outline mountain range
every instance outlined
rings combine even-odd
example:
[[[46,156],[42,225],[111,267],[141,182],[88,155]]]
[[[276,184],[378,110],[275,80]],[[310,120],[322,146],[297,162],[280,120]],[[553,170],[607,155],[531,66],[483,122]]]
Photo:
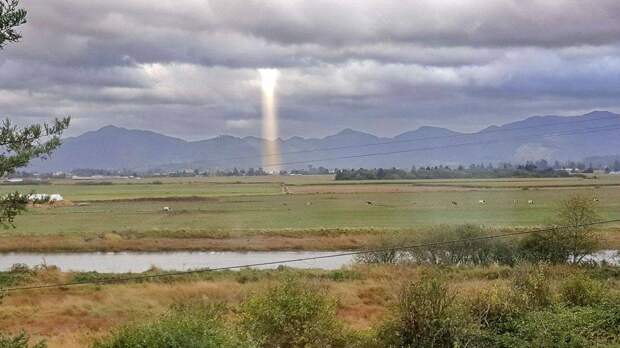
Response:
[[[391,137],[379,137],[368,133],[347,129],[323,138],[305,138],[297,136],[286,139],[278,139],[285,169],[304,168],[310,165],[332,168],[357,168],[392,167],[409,168],[413,165],[449,165],[477,163],[522,162],[529,160],[578,160],[593,156],[612,156],[620,154],[620,115],[605,111],[595,111],[579,116],[535,116],[500,126],[491,126],[475,133],[462,133],[443,128],[426,126]],[[33,161],[27,170],[45,172],[70,170],[80,168],[119,170],[163,170],[261,167],[261,148],[263,140],[256,137],[238,137],[226,135],[199,141],[189,141],[149,131],[127,129],[114,126],[107,126],[98,130],[87,132],[81,135],[64,139],[61,148],[47,161]]]

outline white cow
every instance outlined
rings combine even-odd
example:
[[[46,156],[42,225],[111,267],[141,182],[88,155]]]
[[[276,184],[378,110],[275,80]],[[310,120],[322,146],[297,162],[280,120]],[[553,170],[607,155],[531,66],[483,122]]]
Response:
[[[161,209],[165,212],[170,212],[171,210],[171,208],[167,206],[166,206]]]
[[[534,200],[528,200],[528,205],[534,205]]]
[[[49,197],[49,201],[52,202],[57,202],[62,201],[64,200],[63,196],[57,193],[53,194],[52,193]]]
[[[50,200],[50,196],[48,194],[38,193],[33,193],[35,194],[31,194],[27,197],[29,201],[37,203],[42,202],[46,202]]]
[[[486,204],[486,200],[479,200],[478,203],[482,205]]]

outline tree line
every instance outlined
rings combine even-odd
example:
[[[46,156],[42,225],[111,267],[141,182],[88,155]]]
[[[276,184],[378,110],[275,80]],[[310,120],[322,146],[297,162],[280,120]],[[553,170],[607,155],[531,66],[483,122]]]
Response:
[[[355,169],[342,169],[336,170],[335,180],[386,180],[409,179],[450,179],[483,178],[542,177],[566,177],[570,176],[569,171],[547,165],[545,160],[537,162],[528,162],[524,164],[514,165],[508,163],[495,166],[491,164],[486,165],[482,164],[479,165],[473,164],[467,167],[461,165],[455,168],[448,166],[441,165],[437,166],[429,166],[416,168],[415,166],[408,170],[396,168],[381,168],[367,169],[363,168]],[[587,172],[586,168],[583,172]]]

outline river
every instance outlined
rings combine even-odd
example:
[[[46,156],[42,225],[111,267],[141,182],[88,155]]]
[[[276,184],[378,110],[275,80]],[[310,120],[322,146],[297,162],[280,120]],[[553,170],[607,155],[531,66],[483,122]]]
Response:
[[[163,270],[172,270],[181,271],[193,269],[232,267],[250,264],[273,263],[286,260],[330,256],[341,252],[297,251],[243,252],[206,252],[101,252],[75,253],[0,253],[0,271],[7,271],[15,264],[24,264],[30,267],[41,265],[57,266],[63,271],[70,271],[83,272],[94,271],[102,273],[138,273],[143,272],[153,267]],[[353,263],[354,255],[341,256],[286,263],[287,266],[304,269],[317,269],[334,270]],[[586,258],[597,262],[604,261],[612,265],[620,266],[620,254],[615,250],[602,250]],[[270,269],[277,268],[279,264],[269,264],[255,267],[262,269]]]

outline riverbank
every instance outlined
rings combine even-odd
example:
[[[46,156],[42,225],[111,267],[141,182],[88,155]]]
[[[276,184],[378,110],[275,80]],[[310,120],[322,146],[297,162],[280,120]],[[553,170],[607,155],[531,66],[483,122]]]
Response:
[[[32,236],[25,235],[0,237],[0,253],[17,252],[40,252],[44,253],[77,252],[160,252],[183,251],[319,251],[352,250],[380,246],[383,238],[395,235],[403,236],[414,242],[416,237],[431,233],[431,229],[407,230],[323,229],[317,230],[295,230],[204,233],[180,231],[170,231],[144,234],[126,233],[105,233],[89,236],[66,235]],[[601,228],[601,249],[620,249],[620,227]],[[501,234],[517,231],[517,229],[499,229],[489,234]]]
[[[89,238],[73,236],[22,236],[0,237],[0,252],[4,253],[11,252],[119,252],[123,251],[142,252],[187,251],[267,251],[308,250],[325,251],[358,249],[373,244],[376,234],[364,233],[360,234],[322,235],[281,236],[277,235],[254,235],[234,237],[211,238],[195,237],[180,238],[166,237],[149,237],[129,238],[113,233],[109,233]]]

